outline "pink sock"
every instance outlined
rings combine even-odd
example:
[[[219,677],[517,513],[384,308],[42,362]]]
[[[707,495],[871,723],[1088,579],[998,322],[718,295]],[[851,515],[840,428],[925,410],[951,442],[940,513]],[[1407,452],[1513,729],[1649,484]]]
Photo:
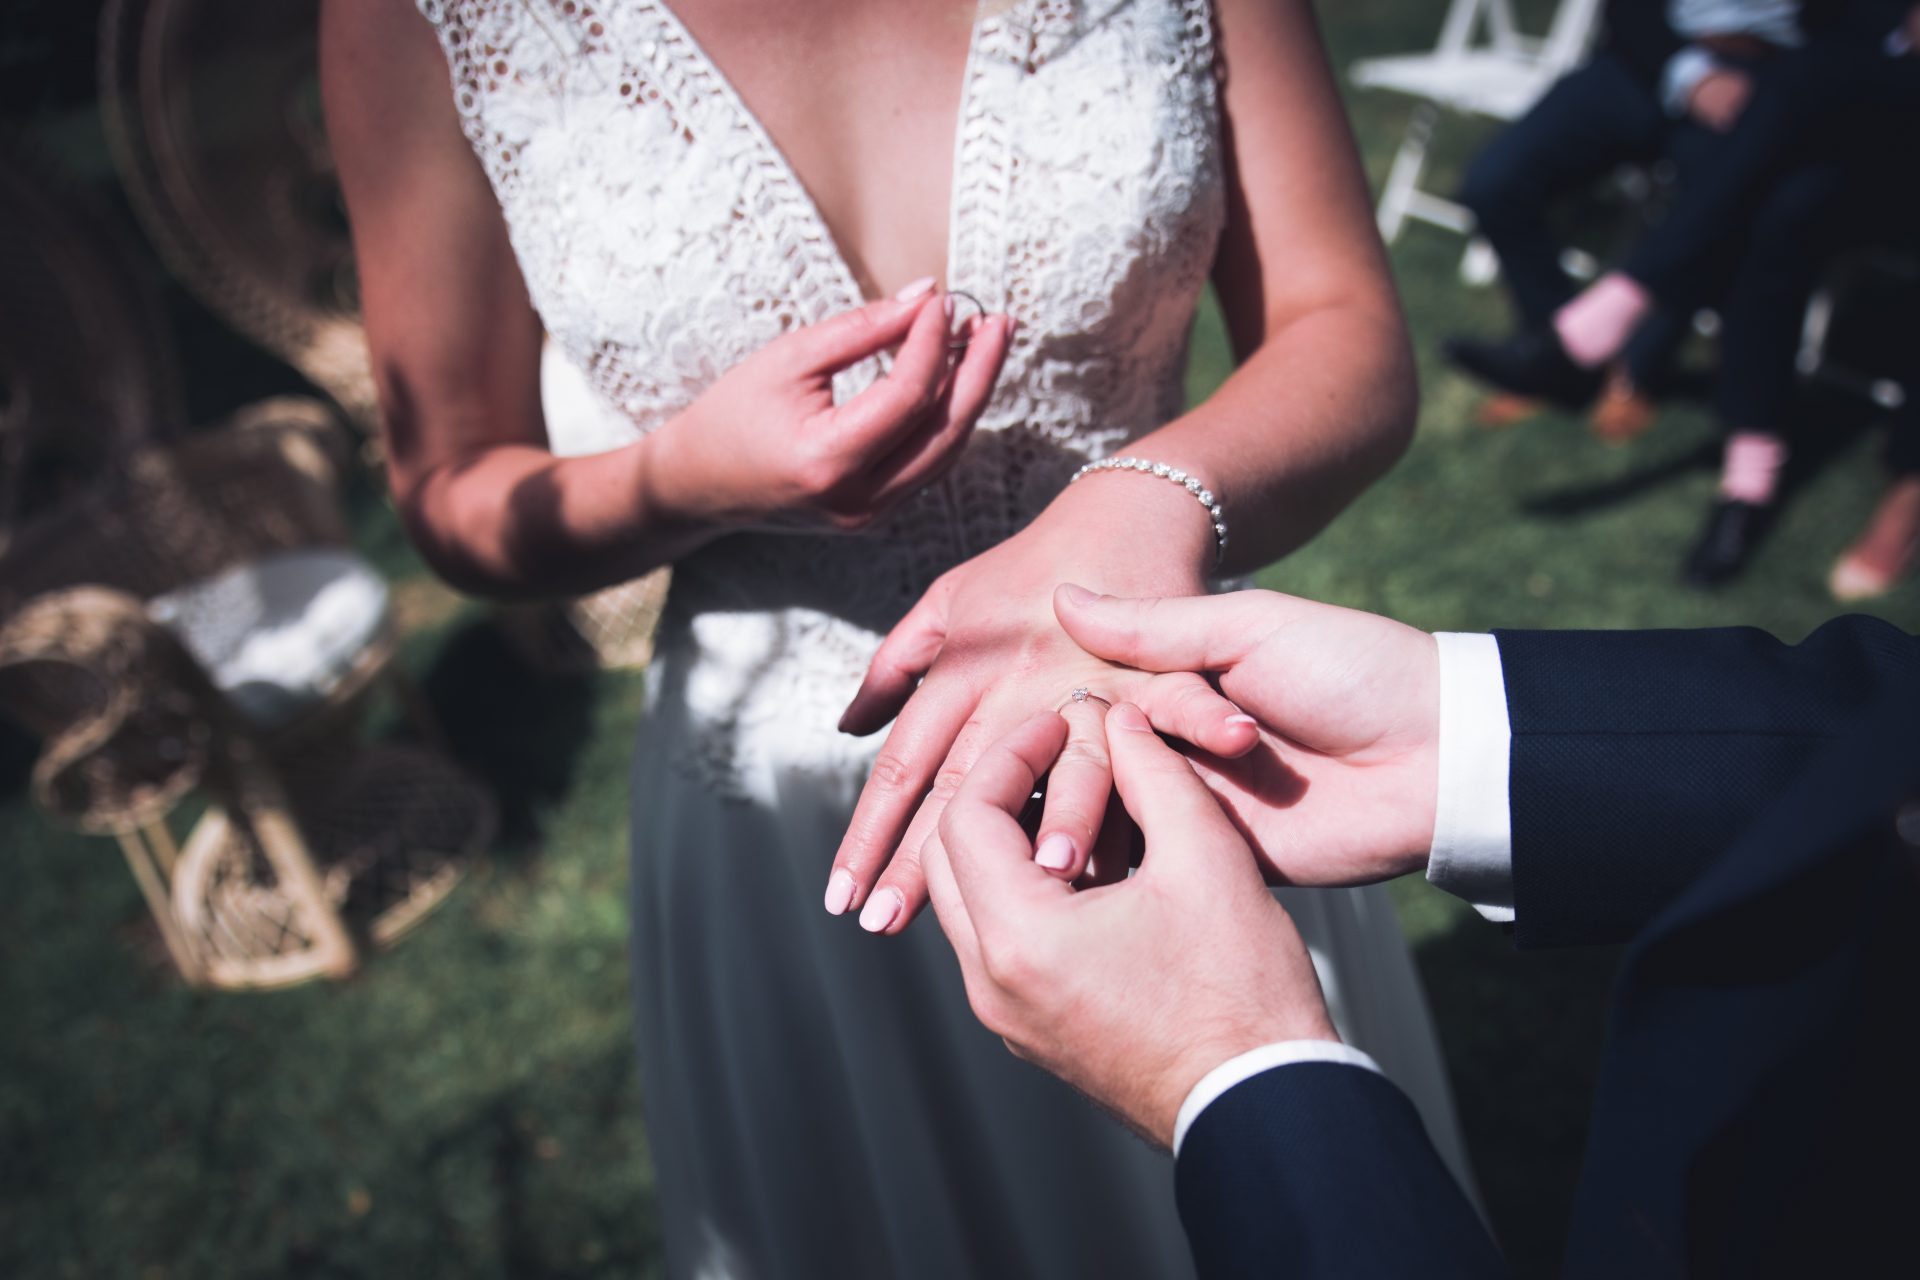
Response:
[[[1552,324],[1565,350],[1575,363],[1590,368],[1606,363],[1622,351],[1631,335],[1652,308],[1653,298],[1643,286],[1624,274],[1616,272],[1606,274],[1564,306],[1556,314]]]
[[[1763,432],[1741,431],[1731,435],[1726,444],[1720,488],[1723,497],[1756,505],[1768,505],[1774,500],[1781,471],[1789,454],[1786,443],[1778,436]]]

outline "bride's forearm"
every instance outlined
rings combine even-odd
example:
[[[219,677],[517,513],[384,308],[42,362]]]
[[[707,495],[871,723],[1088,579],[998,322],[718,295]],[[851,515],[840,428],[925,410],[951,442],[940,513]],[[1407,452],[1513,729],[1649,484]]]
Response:
[[[1125,452],[1188,470],[1219,493],[1231,535],[1221,572],[1243,574],[1267,565],[1305,543],[1397,460],[1411,439],[1418,404],[1413,358],[1398,313],[1375,305],[1315,309],[1272,335],[1208,399],[1174,421],[1127,446]],[[1202,527],[1203,512],[1181,510],[1176,503],[1167,519]],[[1103,475],[1101,488],[1156,486]]]
[[[395,483],[398,505],[413,542],[437,573],[459,588],[479,595],[514,598],[581,594],[629,580],[686,555],[733,527],[716,513],[703,510],[686,483],[676,483],[664,458],[665,432],[610,452],[583,457],[558,457],[542,447],[518,443],[490,446],[434,467],[407,483]]]

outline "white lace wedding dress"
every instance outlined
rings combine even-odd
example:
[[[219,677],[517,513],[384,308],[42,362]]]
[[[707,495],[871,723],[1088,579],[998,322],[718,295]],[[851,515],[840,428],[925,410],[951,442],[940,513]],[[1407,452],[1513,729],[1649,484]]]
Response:
[[[743,534],[719,541],[677,565],[633,770],[633,980],[646,1108],[671,1277],[1172,1277],[1191,1269],[1172,1204],[1170,1165],[1068,1090],[1014,1059],[971,1018],[950,952],[930,916],[898,939],[876,939],[820,908],[828,867],[877,744],[834,731],[877,641],[939,573],[1013,535],[1077,468],[1180,412],[1186,336],[1225,215],[1212,25],[1208,0],[988,4],[967,59],[953,168],[948,285],[1019,318],[1019,332],[978,433],[951,476],[862,536]],[[783,332],[861,303],[859,290],[802,184],[721,74],[664,4],[630,0],[421,0],[445,47],[464,128],[498,195],[527,284],[558,350],[592,386],[606,413],[597,428],[570,423],[572,452],[624,444],[687,405],[724,370]],[[1462,1162],[1430,1020],[1391,908],[1380,892],[1289,894],[1345,1031],[1415,1096],[1441,1149]],[[835,390],[851,395],[882,370],[880,359],[846,372]]]

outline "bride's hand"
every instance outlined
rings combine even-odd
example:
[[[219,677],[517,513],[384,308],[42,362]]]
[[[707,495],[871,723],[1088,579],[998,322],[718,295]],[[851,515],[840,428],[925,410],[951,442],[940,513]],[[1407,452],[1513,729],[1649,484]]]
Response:
[[[869,304],[784,335],[729,370],[654,439],[659,475],[672,477],[678,507],[697,520],[741,528],[784,517],[843,531],[855,531],[940,477],[957,458],[990,394],[1006,351],[1011,323],[1003,314],[970,321],[965,348],[953,357],[946,308],[929,281],[911,287],[899,297]],[[834,374],[898,343],[890,372],[844,404],[833,403]]]
[[[1035,845],[1037,861],[1062,880],[1075,881],[1092,869],[1099,881],[1125,874],[1124,824],[1105,822],[1113,791],[1101,702],[1072,703],[1071,692],[1080,687],[1108,703],[1129,701],[1148,709],[1157,726],[1214,754],[1230,757],[1251,749],[1257,739],[1253,723],[1197,674],[1148,674],[1109,664],[1086,653],[1065,634],[1051,610],[1051,593],[1061,577],[1092,573],[1104,581],[1161,582],[1168,594],[1189,595],[1205,591],[1197,566],[1211,547],[1172,536],[1147,547],[1137,535],[1143,516],[1177,522],[1189,513],[1154,505],[1160,495],[1107,486],[1091,512],[1083,492],[1059,500],[1027,530],[943,575],[883,642],[840,726],[847,733],[870,734],[898,715],[863,789],[826,886],[826,907],[833,915],[860,908],[862,926],[874,932],[898,933],[928,901],[921,861],[944,809],[982,750],[1039,711],[1060,707],[1069,724],[1068,741],[1051,774]]]

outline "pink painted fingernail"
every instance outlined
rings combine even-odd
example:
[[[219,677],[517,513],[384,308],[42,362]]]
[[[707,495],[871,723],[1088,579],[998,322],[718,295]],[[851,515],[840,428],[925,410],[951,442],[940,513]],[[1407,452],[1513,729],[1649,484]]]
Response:
[[[1063,589],[1067,599],[1074,605],[1083,606],[1093,603],[1099,598],[1097,593],[1076,584],[1066,584]]]
[[[1063,871],[1073,864],[1074,850],[1070,838],[1060,833],[1053,833],[1044,838],[1036,849],[1035,861],[1039,866],[1052,871]]]
[[[956,299],[950,292],[943,300],[943,308],[947,319],[950,323],[955,314],[956,308]]]
[[[851,875],[843,869],[836,869],[831,875],[825,893],[824,906],[829,914],[837,916],[844,914],[849,908],[856,890],[856,885]]]
[[[1152,725],[1141,709],[1130,703],[1121,702],[1115,705],[1108,714],[1107,722],[1133,732],[1152,732]]]
[[[895,300],[900,301],[909,301],[925,296],[932,291],[936,282],[936,278],[930,275],[916,280],[908,284],[896,293]]]
[[[865,931],[877,933],[887,929],[899,915],[904,906],[904,899],[898,890],[889,888],[877,891],[869,900],[859,916],[859,924]]]
[[[1255,717],[1242,713],[1226,717],[1225,724],[1244,724],[1257,726],[1258,722]]]

